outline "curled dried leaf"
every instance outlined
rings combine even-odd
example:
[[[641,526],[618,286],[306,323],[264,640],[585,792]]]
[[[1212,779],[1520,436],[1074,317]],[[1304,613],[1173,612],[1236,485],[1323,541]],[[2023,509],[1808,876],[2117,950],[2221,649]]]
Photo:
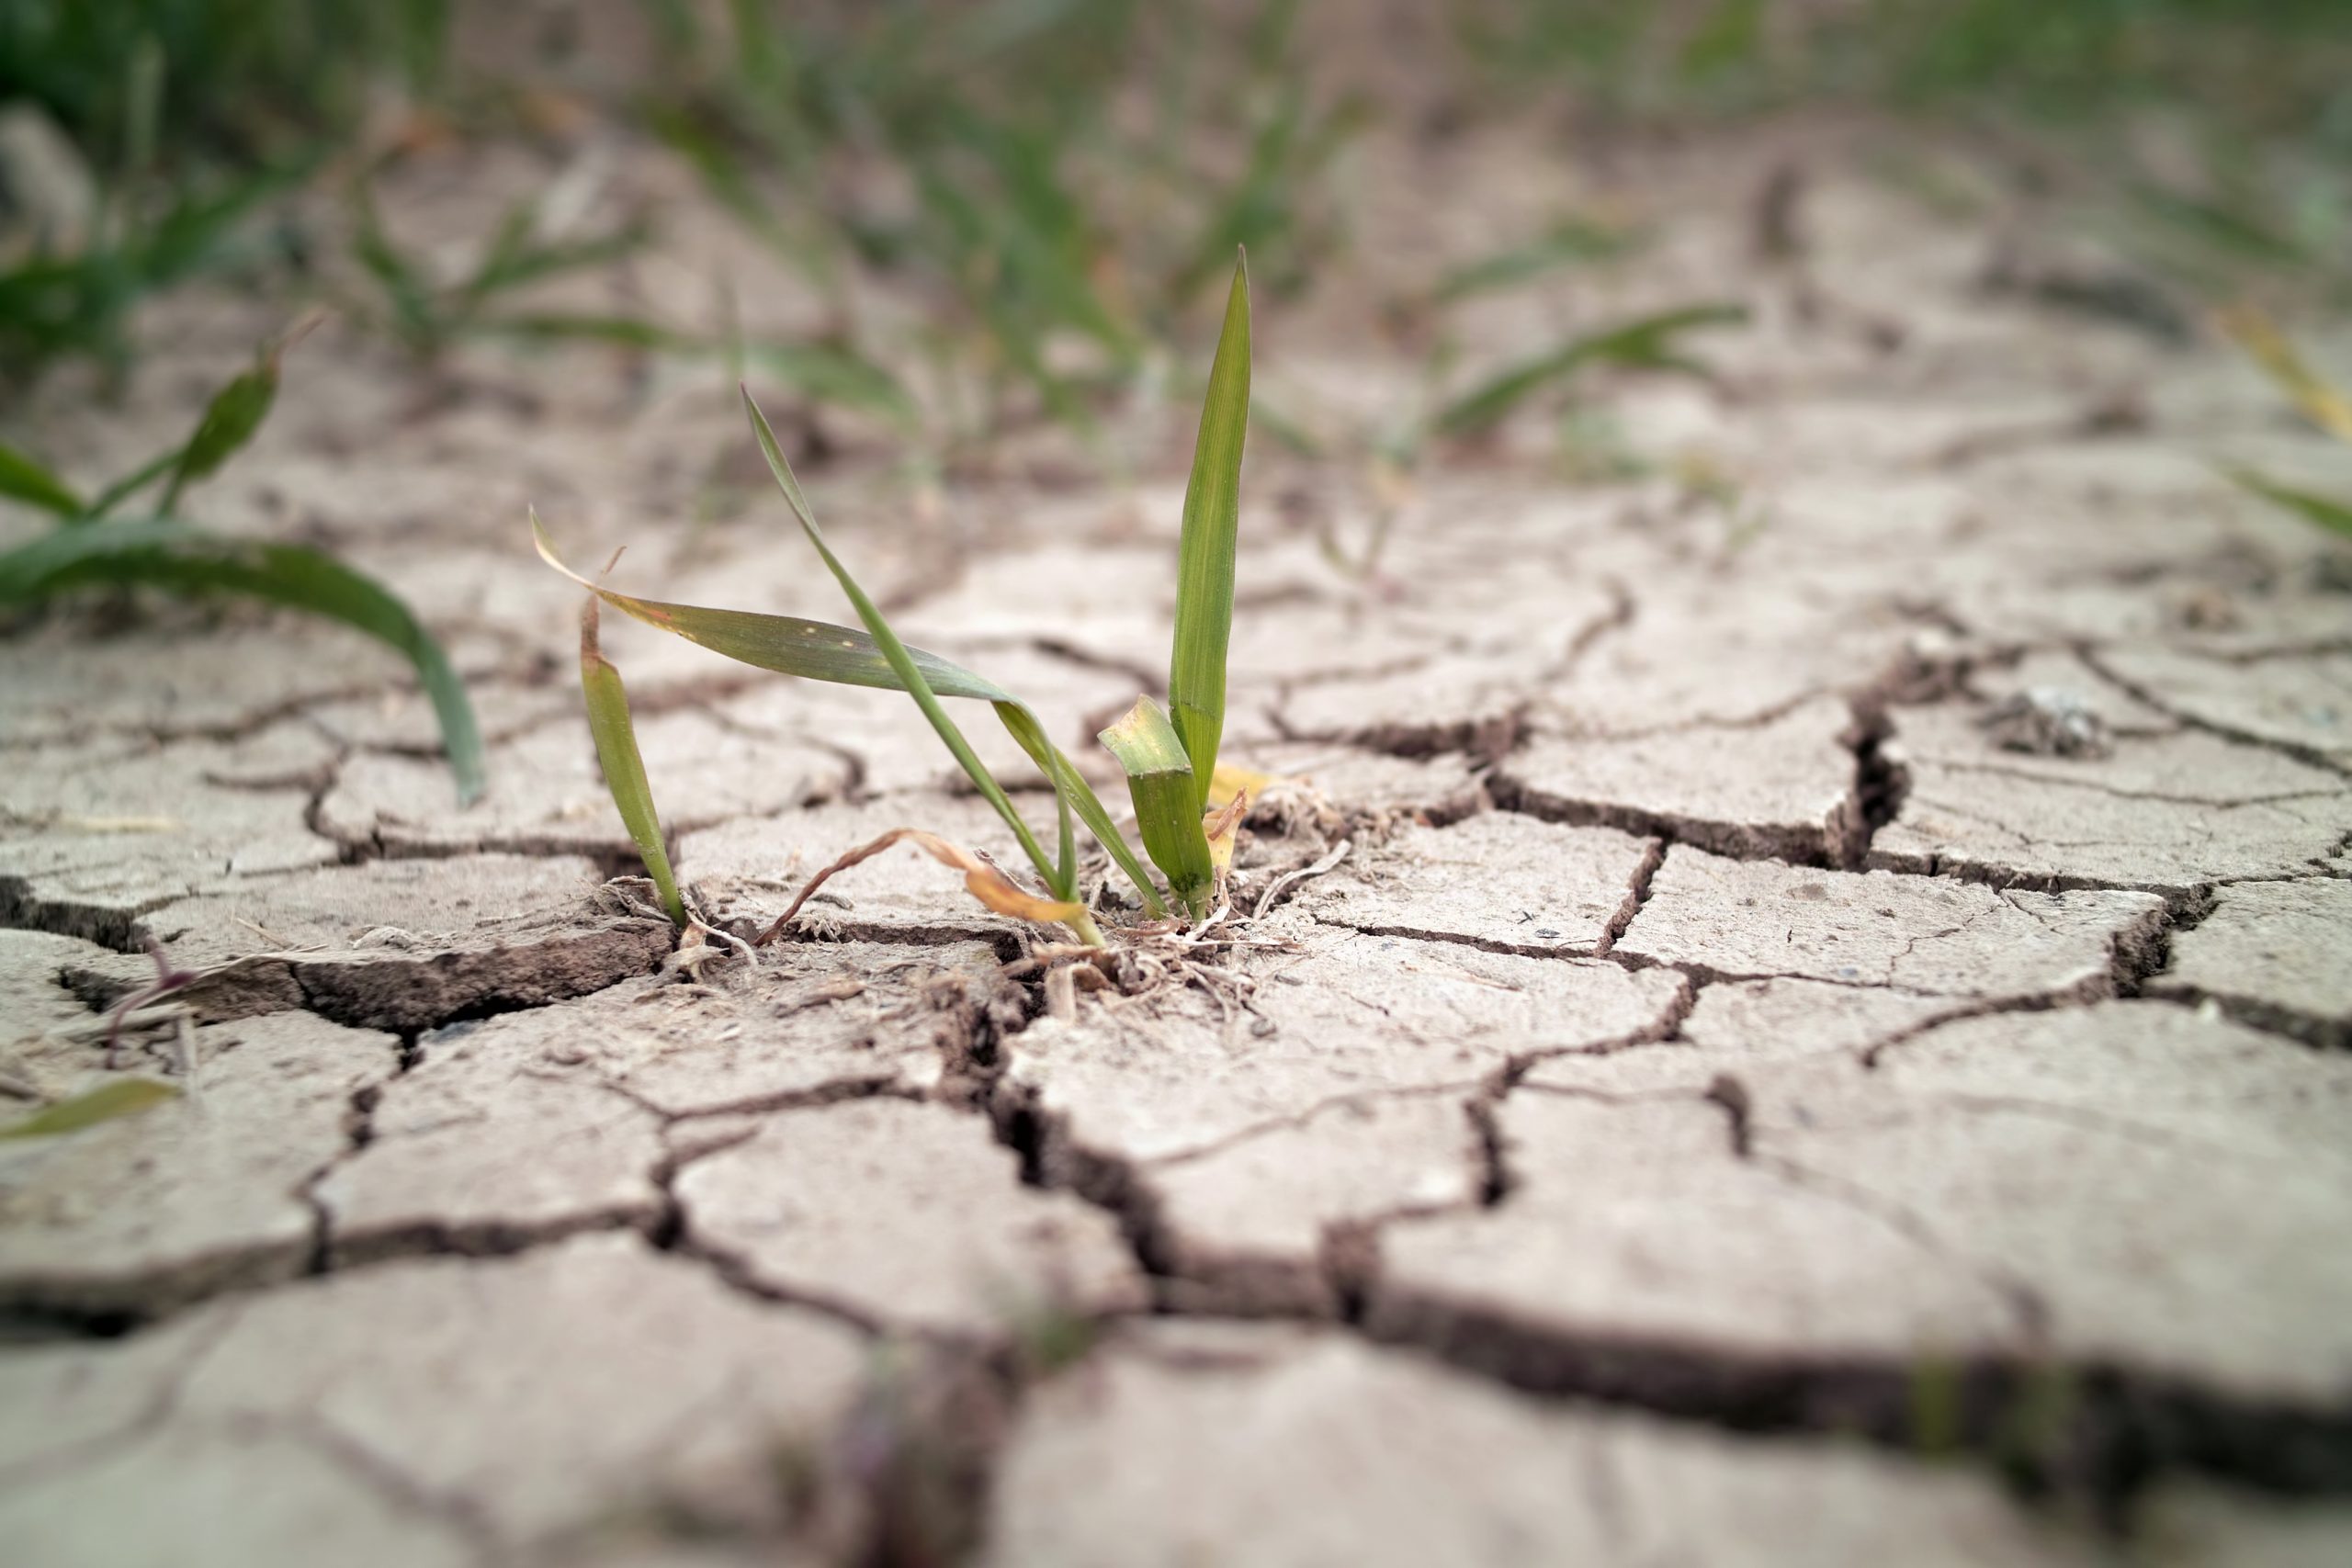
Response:
[[[1247,787],[1238,789],[1226,805],[1204,816],[1203,829],[1208,842],[1212,863],[1220,886],[1229,871],[1240,823],[1246,815],[1250,796]]]
[[[2281,389],[2312,424],[2344,441],[2352,442],[2352,398],[2321,375],[2302,356],[2267,314],[2253,306],[2242,306],[2219,312],[2218,324]]]
[[[1276,776],[1220,761],[1215,769],[1207,793],[1207,804],[1213,807],[1223,807],[1240,793],[1261,797],[1270,788],[1284,781]]]
[[[973,852],[921,829],[899,828],[852,850],[819,872],[800,891],[789,907],[757,937],[756,944],[766,944],[781,933],[818,888],[836,874],[878,854],[902,841],[910,842],[944,863],[965,873],[966,888],[994,912],[1037,922],[1068,924],[1099,946],[1092,921],[1082,903],[1038,897],[1021,889],[1002,870]]]

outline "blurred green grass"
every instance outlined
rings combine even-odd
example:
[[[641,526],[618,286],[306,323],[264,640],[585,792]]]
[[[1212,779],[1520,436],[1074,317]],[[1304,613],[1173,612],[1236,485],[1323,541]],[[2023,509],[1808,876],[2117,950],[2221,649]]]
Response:
[[[1312,288],[1349,247],[1344,152],[1370,118],[1419,111],[1451,123],[1569,108],[1581,125],[1710,124],[1794,108],[1859,106],[2064,149],[2147,265],[2201,296],[2227,296],[2251,273],[2345,287],[2352,205],[2338,174],[2352,151],[2352,28],[2340,0],[1443,0],[1428,14],[1442,48],[1411,62],[1426,92],[1411,109],[1331,91],[1324,67],[1383,18],[1339,0],[584,0],[535,32],[504,0],[0,0],[0,112],[36,111],[64,135],[98,193],[97,220],[79,237],[40,231],[22,201],[0,206],[0,359],[15,389],[62,358],[94,357],[119,376],[137,349],[126,325],[141,299],[228,267],[267,268],[288,258],[255,243],[290,189],[398,154],[359,140],[371,118],[424,113],[461,141],[535,132],[514,109],[533,94],[573,100],[671,144],[715,196],[827,300],[831,321],[807,347],[874,384],[957,381],[923,439],[943,451],[1038,413],[1090,434],[1101,411],[1166,374],[1165,344],[1237,243],[1247,245],[1270,306]],[[875,342],[851,279],[886,290],[923,324],[910,340]],[[631,80],[583,75],[567,59],[623,31],[646,39]],[[2191,153],[2154,171],[2132,138],[2144,116],[2163,116]],[[659,346],[664,333],[605,321],[605,337]],[[416,321],[379,313],[413,340]]]
[[[131,152],[125,133],[141,111],[134,57],[152,45],[163,62],[161,102],[154,107],[155,152],[170,165],[281,157],[296,145],[353,130],[372,82],[392,75],[422,87],[435,81],[446,54],[453,9],[464,0],[0,0],[0,100],[35,104],[72,137],[95,166],[119,167]]]

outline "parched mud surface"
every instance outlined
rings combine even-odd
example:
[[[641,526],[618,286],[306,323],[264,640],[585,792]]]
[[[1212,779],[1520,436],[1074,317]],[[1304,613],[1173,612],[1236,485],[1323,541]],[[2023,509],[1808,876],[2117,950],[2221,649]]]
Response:
[[[748,491],[731,389],[691,368],[464,356],[433,384],[332,326],[300,352],[277,422],[206,499],[220,526],[328,540],[422,604],[472,681],[490,742],[491,795],[457,809],[423,704],[374,647],[317,624],[227,611],[51,621],[0,647],[0,1092],[29,1106],[132,1071],[185,1080],[185,1099],[69,1136],[0,1145],[0,1538],[11,1561],[45,1564],[1409,1563],[2342,1563],[2352,1548],[2352,577],[2318,535],[2233,491],[2213,458],[2318,476],[2332,457],[2233,362],[1981,289],[1994,224],[1934,217],[1815,136],[1806,256],[1758,271],[1743,214],[1782,148],[1725,145],[1632,164],[1668,237],[1626,269],[1468,308],[1464,353],[1498,359],[1586,316],[1725,295],[1755,306],[1715,382],[1593,382],[1636,453],[1702,452],[1745,488],[1737,520],[1656,478],[1566,483],[1537,418],[1423,473],[1374,584],[1335,572],[1315,536],[1371,526],[1356,473],[1258,446],[1248,479],[1229,750],[1271,775],[1225,925],[1156,986],[1066,988],[932,863],[902,851],[845,874],[755,965],[649,918],[569,682],[574,591],[529,558],[526,500],[582,562],[632,542],[627,574],[669,597],[840,617],[803,548]],[[809,489],[905,633],[1020,690],[1075,751],[1160,664],[1183,449],[1172,422],[1127,488],[1073,487],[1050,431],[913,505],[871,431],[832,430]],[[772,918],[811,871],[887,828],[914,823],[1019,863],[908,704],[761,677],[631,625],[608,625],[684,878],[739,931]],[[1419,266],[1487,248],[1530,148],[1374,142],[1409,207],[1367,210],[1365,251]],[[1410,407],[1410,355],[1350,325],[1338,302],[1261,313],[1260,388],[1293,408]],[[75,468],[105,469],[274,323],[230,299],[193,311],[115,417],[47,431]],[[107,1066],[100,1010],[147,981],[149,937],[202,978]],[[658,158],[631,153],[627,178],[671,194],[676,234],[644,276],[684,290],[711,227]],[[405,193],[419,222],[481,194],[448,181]],[[2103,740],[2075,747],[2035,716],[2086,709]]]

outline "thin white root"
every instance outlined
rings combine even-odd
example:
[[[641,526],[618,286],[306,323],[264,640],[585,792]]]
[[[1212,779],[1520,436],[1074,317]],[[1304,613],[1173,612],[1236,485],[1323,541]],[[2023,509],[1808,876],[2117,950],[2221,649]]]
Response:
[[[198,1073],[199,1063],[199,1042],[192,1014],[184,1008],[177,1021],[177,1037],[185,1097],[193,1101],[199,1098]]]
[[[1075,1022],[1077,1008],[1073,968],[1068,964],[1057,964],[1046,972],[1045,989],[1048,1012],[1056,1021],[1066,1023]]]
[[[1229,903],[1221,901],[1216,908],[1196,924],[1179,940],[1182,946],[1188,949],[1198,945],[1209,931],[1229,918],[1231,911]]]
[[[704,934],[706,941],[716,941],[732,948],[746,963],[749,967],[757,970],[758,961],[756,951],[749,942],[698,918],[690,916],[690,928]]]
[[[57,1038],[74,1043],[95,1043],[107,1040],[110,1032],[130,1032],[174,1022],[181,1018],[192,1016],[192,1010],[184,1003],[157,1003],[137,1007],[121,1014],[119,1019],[109,1018],[64,1026],[57,1031]]]
[[[1280,894],[1297,882],[1327,874],[1340,864],[1351,848],[1351,840],[1341,840],[1327,855],[1310,865],[1292,871],[1276,879],[1261,897],[1250,917],[1253,923],[1264,918]]]

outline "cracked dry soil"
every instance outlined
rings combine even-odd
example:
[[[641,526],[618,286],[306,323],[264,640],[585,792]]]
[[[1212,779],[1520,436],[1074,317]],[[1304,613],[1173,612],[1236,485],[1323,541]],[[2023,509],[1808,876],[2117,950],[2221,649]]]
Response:
[[[671,932],[602,885],[628,861],[561,662],[573,593],[528,558],[523,500],[681,598],[836,615],[764,508],[673,546],[654,531],[739,445],[725,388],[580,355],[559,383],[485,357],[423,412],[381,349],[322,333],[278,421],[211,502],[226,525],[329,536],[427,609],[471,678],[492,742],[490,798],[455,810],[421,703],[370,647],[311,622],[167,610],[130,628],[62,617],[0,647],[0,1093],[62,1095],[102,1077],[96,1012],[141,983],[149,935],[193,969],[194,1092],[141,1116],[0,1150],[0,1542],[22,1564],[1439,1563],[2341,1564],[2352,1551],[2352,603],[2320,536],[2233,493],[2204,456],[2324,462],[2236,367],[1976,290],[1988,231],[1929,217],[1818,146],[1804,288],[1853,310],[1804,314],[1747,259],[1735,214],[1773,149],[1716,145],[1642,164],[1678,241],[1592,289],[1613,309],[1730,293],[1758,308],[1713,389],[1629,380],[1609,393],[1636,446],[1701,440],[1770,507],[1752,539],[1644,480],[1566,488],[1544,477],[1537,427],[1434,471],[1397,522],[1385,592],[1364,596],[1323,567],[1293,491],[1363,526],[1349,477],[1261,445],[1250,473],[1230,749],[1294,784],[1260,804],[1236,908],[1349,839],[1349,855],[1232,931],[1199,986],[1049,1005],[1028,944],[911,853],[859,867],[757,964],[677,962]],[[813,867],[892,825],[1009,850],[906,704],[756,677],[613,626],[683,874],[725,918],[763,921]],[[911,637],[995,672],[1079,743],[1158,661],[1168,605],[1141,622],[1103,588],[1164,573],[1182,453],[1132,491],[1059,485],[1050,432],[911,525],[849,465],[831,510]],[[170,414],[165,388],[268,330],[248,301],[213,300],[141,375],[123,415],[58,437],[92,468]],[[1485,150],[1374,139],[1416,201],[1382,254],[1479,234]],[[1410,395],[1403,356],[1274,310],[1260,333],[1268,384]],[[2004,750],[1983,721],[2021,690],[2064,689],[2105,722],[2103,755]],[[1498,352],[1546,327],[1513,296],[1467,311],[1466,341]],[[2059,415],[2138,388],[2149,420],[2120,434]],[[177,1073],[168,1032],[124,1066]],[[1899,318],[1897,350],[1840,323]]]

